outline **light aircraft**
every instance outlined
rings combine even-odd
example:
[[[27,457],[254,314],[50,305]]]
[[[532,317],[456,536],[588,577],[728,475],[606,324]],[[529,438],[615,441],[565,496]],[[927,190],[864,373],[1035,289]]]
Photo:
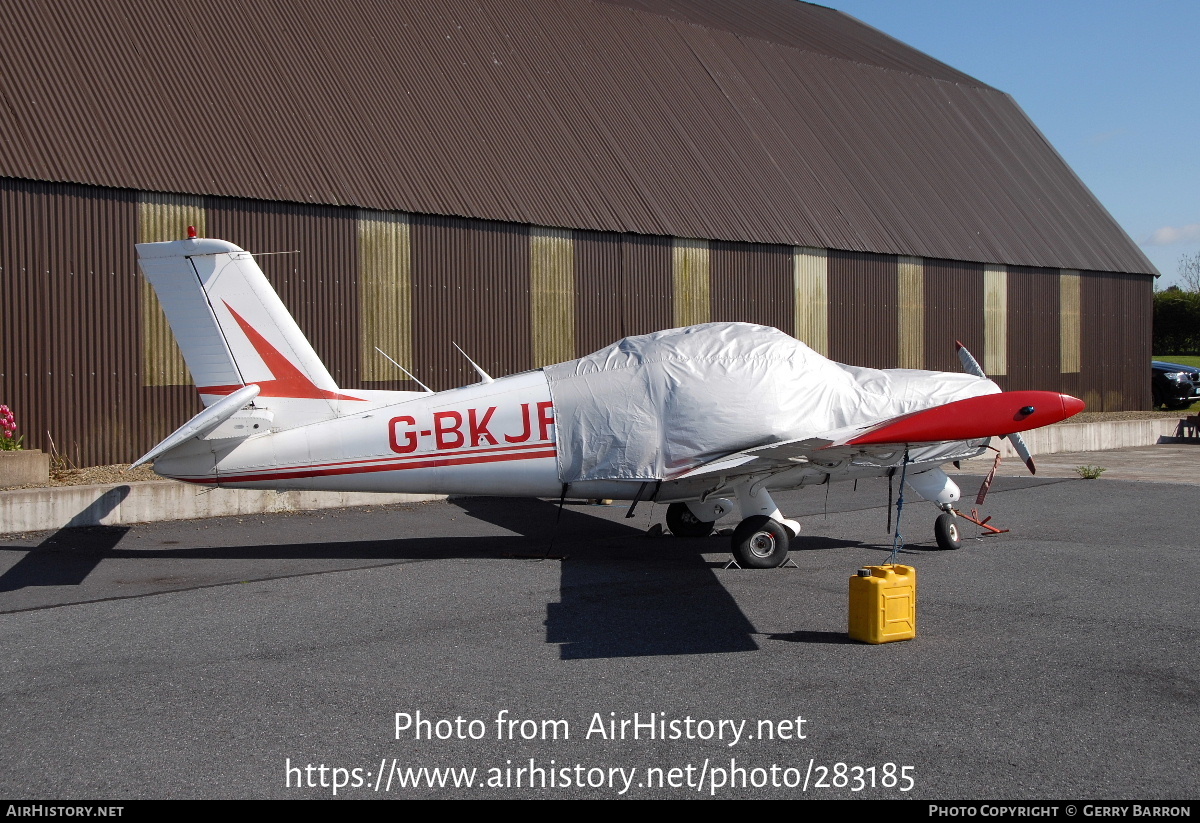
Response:
[[[447,391],[385,391],[338,387],[249,252],[223,240],[198,238],[192,228],[186,240],[137,245],[139,266],[156,291],[206,408],[134,463],[153,462],[156,473],[191,483],[229,488],[339,490],[653,501],[667,504],[667,526],[679,537],[709,536],[717,519],[736,511],[740,522],[732,534],[732,552],[742,566],[768,568],[782,564],[801,526],[781,514],[770,492],[864,477],[901,474],[906,484],[942,510],[934,529],[940,546],[959,547],[958,487],[938,466],[984,453],[992,436],[1009,436],[1032,470],[1032,462],[1018,432],[1058,422],[1084,409],[1082,400],[1045,391],[1001,392],[962,347],[959,353],[967,373],[865,369],[833,363],[777,329],[740,323],[713,323],[630,337],[584,358],[494,380],[475,364],[481,382]]]

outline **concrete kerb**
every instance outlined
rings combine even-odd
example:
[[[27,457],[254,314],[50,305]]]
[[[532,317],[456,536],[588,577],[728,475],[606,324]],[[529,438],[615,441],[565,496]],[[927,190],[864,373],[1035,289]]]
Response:
[[[1053,454],[1063,452],[1078,452],[1099,451],[1174,442],[1198,442],[1182,436],[1186,432],[1185,421],[1177,418],[1163,418],[1055,425],[1023,433],[1023,437],[1032,454]],[[1008,439],[1002,439],[1000,448],[1003,458],[1017,457]]]
[[[54,487],[0,492],[0,533],[20,533],[90,525],[121,525],[169,520],[177,520],[417,502],[445,499],[444,495],[347,492],[273,491],[207,489],[171,480],[163,480],[116,485],[93,485]]]
[[[125,484],[51,487],[0,492],[0,533],[22,533],[92,525],[123,525],[146,522],[418,502],[446,499],[444,495],[293,491],[279,492],[201,488],[169,480]],[[1023,435],[1033,454],[1106,450],[1171,442],[1197,442],[1183,420],[1169,418],[1057,425]],[[1006,439],[1001,447],[1005,456],[1015,456]]]

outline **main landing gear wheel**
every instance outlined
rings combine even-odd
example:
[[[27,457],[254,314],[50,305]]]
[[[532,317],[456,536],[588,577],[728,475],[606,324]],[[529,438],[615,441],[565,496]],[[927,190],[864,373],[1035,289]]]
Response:
[[[686,538],[698,538],[710,536],[714,529],[715,523],[698,519],[685,503],[677,502],[669,505],[666,514],[666,521],[668,528],[674,536]]]
[[[934,528],[937,545],[944,550],[955,550],[961,548],[962,542],[958,519],[955,515],[948,513],[943,513],[936,519]]]
[[[746,568],[767,569],[781,566],[788,557],[790,536],[788,530],[780,523],[764,515],[758,515],[744,519],[736,529],[732,538],[732,552],[739,565]]]

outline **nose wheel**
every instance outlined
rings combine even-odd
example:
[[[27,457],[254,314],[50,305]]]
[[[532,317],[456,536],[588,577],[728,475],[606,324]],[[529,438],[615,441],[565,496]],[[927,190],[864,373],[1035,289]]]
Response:
[[[962,537],[958,518],[953,513],[943,513],[936,519],[934,528],[937,545],[944,550],[956,550],[962,547]]]

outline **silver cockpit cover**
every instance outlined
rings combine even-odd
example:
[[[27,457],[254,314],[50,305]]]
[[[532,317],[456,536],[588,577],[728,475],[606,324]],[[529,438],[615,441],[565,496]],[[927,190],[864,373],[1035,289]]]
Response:
[[[912,370],[878,370],[836,364],[778,329],[743,323],[712,323],[630,337],[582,358],[544,368],[555,409],[558,466],[562,483],[608,479],[667,480],[718,457],[768,443],[818,436],[851,425],[865,425],[956,400],[1000,391],[992,381],[964,374]]]

